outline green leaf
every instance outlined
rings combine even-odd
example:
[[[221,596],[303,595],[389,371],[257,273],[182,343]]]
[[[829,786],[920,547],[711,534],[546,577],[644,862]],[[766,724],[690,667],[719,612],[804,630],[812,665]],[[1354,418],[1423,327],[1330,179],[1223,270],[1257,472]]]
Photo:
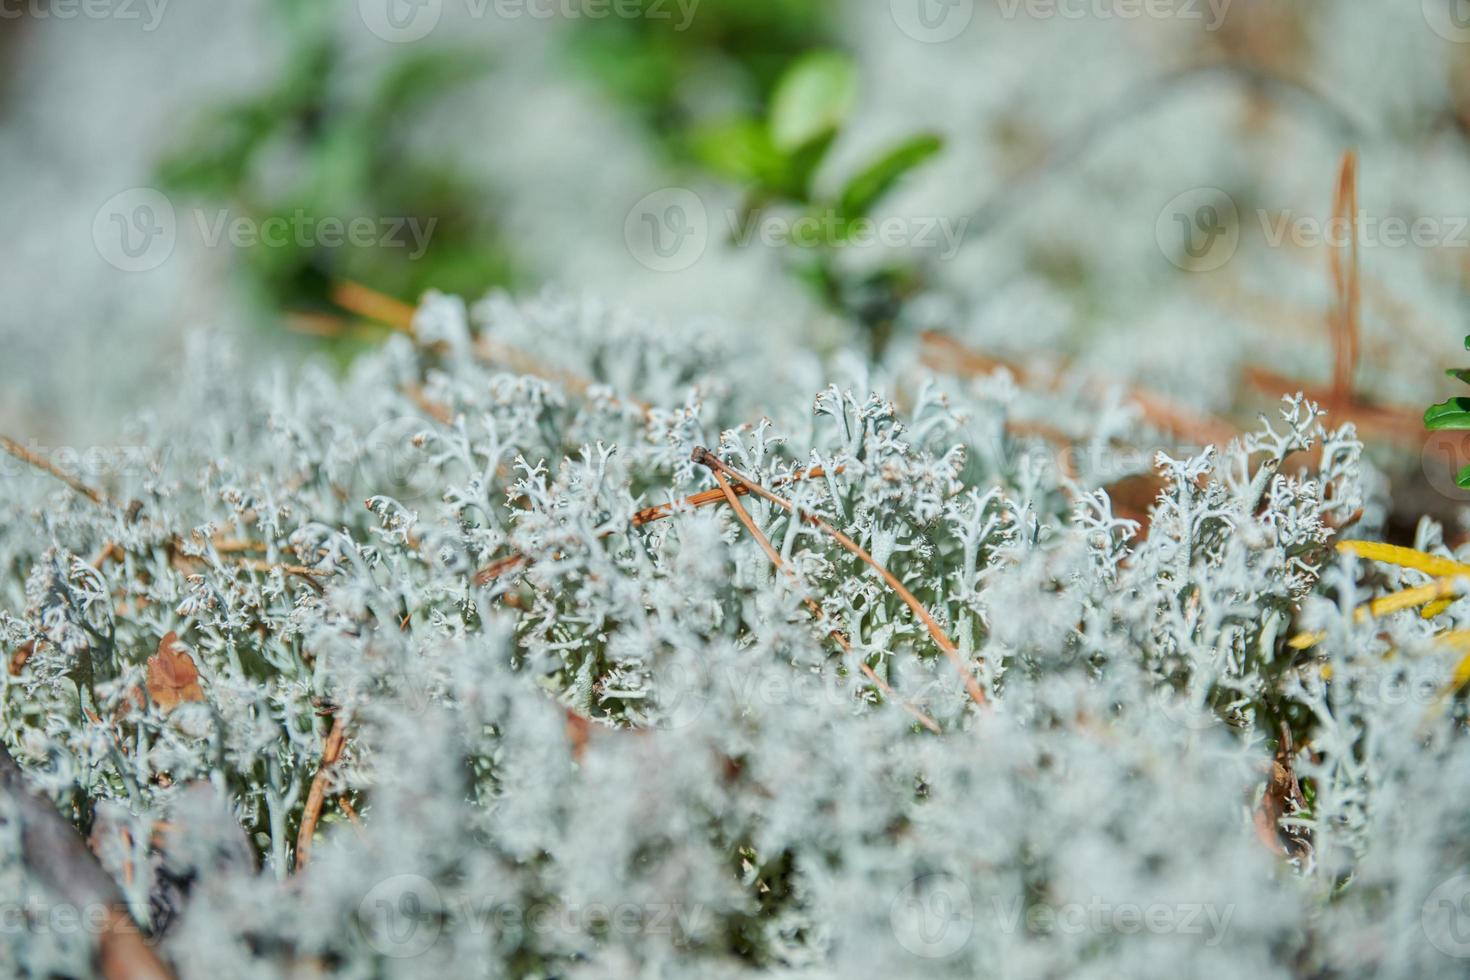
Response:
[[[493,66],[490,58],[482,49],[450,47],[409,53],[391,65],[378,83],[375,96],[366,107],[366,113],[376,125],[388,125],[396,116],[413,110],[418,104],[445,96],[454,86],[469,82],[488,71]]]
[[[842,192],[839,205],[842,214],[848,221],[864,217],[878,200],[890,190],[907,173],[922,164],[944,147],[942,138],[933,134],[920,134],[895,146],[851,179]]]
[[[763,189],[785,188],[788,177],[787,158],[775,147],[766,128],[757,121],[746,118],[736,118],[704,126],[693,133],[690,139],[691,149],[697,159],[712,170],[724,176],[755,185]]]
[[[1456,485],[1462,489],[1470,490],[1470,465],[1460,469],[1456,476]]]
[[[1432,406],[1424,413],[1424,423],[1427,430],[1470,429],[1470,397],[1453,397],[1444,402]]]
[[[1470,369],[1446,369],[1446,375],[1465,383],[1470,384]]]
[[[834,134],[848,116],[856,96],[856,73],[850,58],[838,52],[817,51],[800,58],[782,77],[773,93],[769,121],[771,139],[776,148],[784,153],[792,153],[811,143]]]

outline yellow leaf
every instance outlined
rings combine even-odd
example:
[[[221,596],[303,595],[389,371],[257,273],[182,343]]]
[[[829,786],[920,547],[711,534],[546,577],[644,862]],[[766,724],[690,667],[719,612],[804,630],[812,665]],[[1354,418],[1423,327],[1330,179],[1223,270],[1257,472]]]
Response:
[[[1322,641],[1327,636],[1326,632],[1321,631],[1317,632],[1303,632],[1290,639],[1288,644],[1292,649],[1299,650],[1309,649]]]
[[[1409,548],[1382,543],[1353,540],[1345,540],[1337,543],[1337,550],[1346,553],[1352,553],[1368,559],[1420,571],[1438,578],[1458,576],[1470,576],[1470,565]]]
[[[1455,598],[1447,598],[1432,602],[1425,606],[1421,611],[1421,617],[1425,619],[1431,619],[1437,616],[1450,606],[1453,602]]]

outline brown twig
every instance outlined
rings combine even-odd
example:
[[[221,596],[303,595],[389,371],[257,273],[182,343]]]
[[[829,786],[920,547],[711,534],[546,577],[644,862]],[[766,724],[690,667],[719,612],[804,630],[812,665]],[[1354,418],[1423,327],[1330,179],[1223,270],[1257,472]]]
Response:
[[[477,571],[474,577],[474,585],[483,586],[495,580],[505,572],[522,566],[527,560],[525,555],[518,553],[513,553],[494,561],[489,565]]]
[[[342,281],[333,286],[332,300],[346,310],[413,336],[414,307],[356,282]],[[475,341],[474,350],[479,358],[489,363],[503,365],[518,373],[535,376],[557,383],[576,396],[585,397],[595,382],[575,373],[545,365],[529,353],[482,335]],[[633,406],[646,416],[652,410],[649,405],[639,400],[614,396],[615,401]],[[422,406],[437,417],[450,411],[442,406]]]
[[[564,707],[566,735],[571,746],[571,753],[574,760],[580,762],[584,755],[590,739],[592,722],[588,718],[570,708]]]
[[[1328,317],[1334,351],[1334,365],[1332,387],[1335,403],[1350,403],[1353,398],[1353,379],[1359,354],[1360,342],[1359,310],[1361,293],[1358,230],[1358,206],[1356,172],[1357,154],[1351,150],[1343,154],[1334,199],[1334,223],[1345,222],[1350,238],[1346,248],[1348,260],[1344,266],[1342,247],[1329,246],[1329,266],[1334,288],[1334,301]]]
[[[0,448],[16,458],[61,480],[76,492],[100,505],[109,504],[108,498],[100,491],[76,479],[7,437],[0,435]],[[326,572],[298,565],[270,563],[260,559],[241,558],[233,562],[234,566],[262,572],[278,571],[312,580],[328,577]],[[216,550],[227,553],[267,550],[264,544],[248,541],[221,540],[214,543]],[[108,541],[91,564],[99,569],[108,559],[116,556],[121,549],[115,542]],[[175,553],[175,557],[191,561],[203,561],[199,556],[183,556],[176,553],[182,539],[176,536],[168,544]]]
[[[1216,417],[1198,414],[1149,389],[1134,385],[1124,387],[1125,398],[1138,407],[1145,420],[1154,427],[1175,437],[1205,445],[1222,445],[1239,434],[1239,430],[1228,422]],[[922,358],[924,364],[934,370],[958,376],[984,375],[1005,367],[1021,384],[1033,379],[1026,369],[1010,361],[976,352],[949,335],[936,331],[927,331],[920,336],[924,347]],[[1018,434],[1039,434],[1053,442],[1071,440],[1054,430],[1019,431]],[[1093,391],[1105,391],[1118,385],[1105,379],[1093,378],[1085,381]],[[1064,370],[1068,365],[1060,361],[1053,367]]]
[[[158,956],[127,911],[126,902],[118,888],[76,832],[49,801],[27,786],[22,770],[4,746],[0,744],[0,792],[9,800],[20,827],[23,860],[50,888],[75,908],[101,908],[106,910],[96,953],[97,973],[106,980],[171,980],[173,973]]]
[[[53,476],[60,480],[77,493],[100,505],[105,504],[108,500],[103,493],[65,472],[49,461],[35,454],[8,437],[0,435],[0,448],[17,459]]]
[[[322,758],[309,790],[297,839],[295,868],[298,873],[308,865],[314,833],[325,799],[326,788],[330,768],[338,761],[345,742],[345,724],[342,715],[337,714],[324,744]]]
[[[922,622],[938,647],[951,661],[959,672],[970,697],[977,705],[985,706],[986,702],[983,691],[955,645],[928,611],[896,577],[852,539],[813,514],[799,509],[793,504],[766,489],[758,483],[729,468],[708,450],[697,446],[692,456],[696,462],[737,481],[747,486],[755,493],[823,532],[878,573],[900,598]]]
[[[358,283],[343,280],[332,287],[331,299],[339,306],[361,317],[387,325],[399,331],[411,334],[415,307]]]
[[[359,834],[363,833],[361,821],[352,804],[349,798],[346,794],[342,794],[337,799],[338,808],[342,811],[354,828]]]
[[[299,565],[274,563],[260,559],[242,558],[234,561],[231,566],[266,573],[274,571],[279,571],[284,574],[294,575],[312,581],[328,577],[328,573],[321,570]]]
[[[634,514],[630,519],[631,526],[638,527],[669,517],[683,509],[704,507],[725,501],[725,496],[718,488],[697,493],[676,501],[646,508]],[[523,554],[512,553],[496,560],[477,571],[474,579],[475,585],[486,585],[506,572],[522,566],[527,560]],[[783,486],[803,480],[824,478],[827,474],[823,468],[818,466],[796,472],[777,482],[776,486]],[[752,492],[741,484],[732,488],[737,495],[744,495]],[[840,466],[834,469],[833,473],[841,473],[845,468]]]
[[[1295,753],[1289,726],[1282,720],[1277,751],[1267,766],[1267,782],[1261,800],[1253,816],[1253,822],[1258,839],[1270,850],[1279,855],[1301,860],[1308,858],[1313,850],[1309,831],[1282,825],[1282,819],[1292,817],[1308,808],[1295,768]]]
[[[719,469],[711,468],[711,472],[718,484],[720,491],[737,517],[760,546],[774,567],[786,573],[793,581],[797,580],[796,575],[784,561],[742,504],[733,486]],[[859,659],[859,667],[886,695],[896,702],[934,734],[943,734],[940,726],[929,716],[903,699],[864,662]],[[818,621],[826,621],[826,613],[810,595],[803,595],[803,602]],[[845,652],[851,653],[851,646],[846,636],[839,630],[830,630],[829,635],[836,640]]]
[[[1423,434],[1422,410],[1392,405],[1376,405],[1350,396],[1345,400],[1339,399],[1334,387],[1307,385],[1299,380],[1260,368],[1247,368],[1243,376],[1247,384],[1267,394],[1278,395],[1285,392],[1298,391],[1327,411],[1336,422],[1353,422],[1362,434],[1407,440],[1420,440]]]

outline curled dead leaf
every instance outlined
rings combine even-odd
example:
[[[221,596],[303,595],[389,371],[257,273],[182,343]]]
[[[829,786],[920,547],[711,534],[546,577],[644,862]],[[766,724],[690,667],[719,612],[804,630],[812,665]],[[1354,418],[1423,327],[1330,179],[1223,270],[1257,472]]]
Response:
[[[179,644],[176,632],[170,631],[160,642],[157,652],[148,660],[146,684],[150,699],[165,711],[170,711],[181,702],[203,702],[204,695],[198,681],[198,670],[192,658]]]
[[[15,650],[9,661],[9,672],[11,676],[19,676],[29,659],[34,655],[35,645],[33,640],[22,645]]]

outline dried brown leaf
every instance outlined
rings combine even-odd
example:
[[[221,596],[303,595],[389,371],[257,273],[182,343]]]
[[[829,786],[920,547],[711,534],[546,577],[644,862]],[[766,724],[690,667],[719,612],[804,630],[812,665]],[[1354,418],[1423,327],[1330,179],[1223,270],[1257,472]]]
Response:
[[[157,653],[148,659],[146,684],[150,699],[165,711],[169,711],[182,702],[204,702],[204,694],[200,686],[198,670],[192,658],[178,643],[177,633],[170,631],[160,642]]]

